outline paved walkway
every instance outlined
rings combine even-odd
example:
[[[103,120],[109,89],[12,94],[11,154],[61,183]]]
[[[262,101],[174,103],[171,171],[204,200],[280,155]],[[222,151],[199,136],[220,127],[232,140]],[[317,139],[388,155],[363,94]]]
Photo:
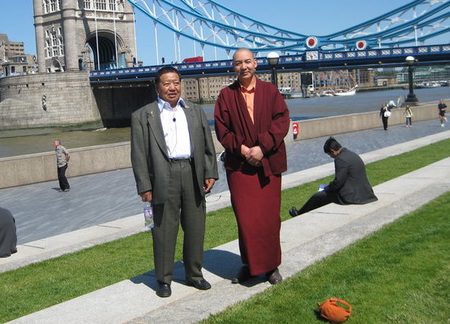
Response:
[[[163,299],[155,295],[154,271],[118,283],[18,319],[12,323],[145,323],[194,323],[222,310],[238,301],[246,299],[270,287],[269,283],[256,280],[246,285],[232,285],[229,280],[240,266],[240,261],[237,240],[205,252],[204,274],[214,287],[209,291],[199,291],[183,283],[184,276],[181,262],[177,263],[172,286],[173,293],[171,297]],[[283,256],[283,261],[280,270],[284,277],[288,278],[317,261],[343,248],[402,216],[416,209],[450,189],[450,157],[433,164],[379,185],[374,188],[379,201],[365,205],[350,205],[344,206],[331,204],[283,222],[281,235]],[[363,159],[368,162],[406,151],[450,136],[450,131],[364,154]],[[333,173],[333,163],[324,165],[290,175],[288,181],[284,181],[285,188]],[[130,223],[137,220],[129,218]]]
[[[125,169],[73,178],[69,178],[73,190],[67,193],[59,193],[57,181],[45,182],[12,188],[0,189],[0,206],[10,210],[13,214],[16,220],[19,244],[23,244],[53,236],[117,220],[133,215],[141,214],[143,206],[136,193],[134,180],[131,169]],[[415,123],[412,128],[406,128],[402,126],[392,126],[385,132],[381,127],[364,131],[337,135],[336,138],[345,146],[358,153],[365,153],[430,135],[445,132],[448,128],[440,128],[437,120],[428,121]],[[332,160],[322,150],[325,137],[299,141],[288,145],[288,171],[286,175],[327,163]],[[224,170],[220,167],[220,180],[216,183],[213,193],[218,193],[228,190]],[[224,200],[217,196],[206,198],[210,202],[216,199]]]

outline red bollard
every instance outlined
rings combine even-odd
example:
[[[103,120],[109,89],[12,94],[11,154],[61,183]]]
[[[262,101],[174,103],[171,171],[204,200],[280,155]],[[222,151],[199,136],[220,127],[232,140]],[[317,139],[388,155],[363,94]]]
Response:
[[[293,139],[296,140],[298,135],[299,135],[300,131],[300,126],[298,122],[293,122],[292,125],[292,129]]]

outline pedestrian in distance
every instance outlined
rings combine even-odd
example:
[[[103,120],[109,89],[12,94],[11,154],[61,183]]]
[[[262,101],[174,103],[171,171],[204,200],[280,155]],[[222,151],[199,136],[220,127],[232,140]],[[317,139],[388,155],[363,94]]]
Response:
[[[386,103],[384,103],[380,110],[380,117],[381,117],[384,130],[387,130],[388,128],[388,120],[391,115],[391,110],[390,106]]]
[[[406,127],[412,127],[412,121],[413,113],[411,109],[410,105],[406,104],[404,112]]]
[[[57,172],[60,190],[62,192],[66,192],[70,191],[70,186],[66,176],[66,171],[68,167],[68,163],[70,159],[70,155],[66,148],[62,144],[60,140],[54,140],[54,145],[56,156],[57,168]]]
[[[374,193],[367,177],[365,166],[361,158],[355,153],[342,146],[335,138],[329,137],[326,141],[323,148],[325,153],[334,159],[335,171],[335,178],[329,184],[317,192],[299,209],[293,207],[288,211],[292,217],[306,213],[317,208],[321,207],[330,203],[334,203],[343,205],[348,204],[366,204],[378,200]]]
[[[16,228],[15,224],[15,220],[11,212],[8,210],[0,207],[0,258],[8,257],[17,252],[17,246],[16,248],[17,241]]]
[[[154,225],[152,233],[155,271],[157,283],[156,294],[160,297],[168,297],[172,295],[171,285],[173,273],[176,242],[180,223],[184,233],[183,256],[186,284],[201,290],[211,289],[211,285],[203,276],[202,271],[206,210],[205,196],[212,188],[218,176],[215,150],[210,128],[205,114],[200,106],[188,104],[181,96],[181,76],[176,68],[166,65],[158,71],[155,80],[157,101],[148,104],[134,112],[131,119],[131,161],[138,192],[143,202],[151,202],[153,207]]]
[[[444,101],[445,100],[441,99],[438,105],[438,114],[441,127],[445,127],[445,125],[447,121],[446,112],[447,106]]]
[[[258,79],[256,75],[257,62],[252,52],[246,48],[241,48],[234,53],[232,62],[237,79],[234,83],[221,90],[216,102],[214,112],[216,136],[225,149],[224,165],[231,196],[231,203],[237,220],[242,267],[236,276],[232,279],[232,283],[244,283],[254,276],[264,275],[271,284],[277,284],[283,280],[278,268],[281,263],[280,229],[281,225],[280,211],[281,203],[281,173],[287,170],[286,148],[284,140],[290,125],[288,109],[283,97],[275,85]]]

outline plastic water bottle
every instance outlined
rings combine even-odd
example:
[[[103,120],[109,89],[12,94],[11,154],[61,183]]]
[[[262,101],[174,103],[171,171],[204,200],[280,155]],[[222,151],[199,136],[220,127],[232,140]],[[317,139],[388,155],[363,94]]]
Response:
[[[150,230],[155,227],[154,226],[153,212],[152,205],[150,202],[145,202],[144,205],[144,216],[145,228],[149,230]]]

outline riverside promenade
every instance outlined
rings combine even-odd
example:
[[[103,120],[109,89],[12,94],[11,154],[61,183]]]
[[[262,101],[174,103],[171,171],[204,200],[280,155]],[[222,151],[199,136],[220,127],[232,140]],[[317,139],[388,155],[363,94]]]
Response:
[[[184,284],[182,265],[179,261],[176,266],[175,279],[172,286],[173,294],[170,298],[164,299],[158,298],[154,292],[155,287],[154,272],[150,271],[138,277],[132,278],[12,321],[14,323],[144,323],[193,323],[206,318],[211,314],[216,313],[237,302],[248,298],[271,287],[268,283],[257,281],[245,286],[230,284],[230,279],[239,267],[238,241],[233,241],[205,252],[204,274],[214,287],[208,291],[199,291]],[[282,225],[282,240],[283,262],[280,269],[285,278],[289,278],[309,265],[339,250],[400,217],[416,209],[450,189],[450,157],[433,164],[379,185],[374,188],[379,201],[365,205],[352,205],[342,206],[330,204],[302,216],[287,220]],[[450,131],[444,130],[433,134],[368,151],[360,155],[366,163],[375,161],[433,143],[450,137]],[[334,173],[333,163],[328,159],[327,163],[289,174],[283,178],[283,187],[288,188]],[[93,231],[85,229],[75,233],[64,234],[51,243],[65,243],[78,244],[80,248],[89,246]],[[139,214],[97,227],[97,233],[105,229],[114,230],[129,223],[138,228],[142,226],[142,215]],[[216,199],[207,204],[209,209],[221,208],[221,199]],[[362,142],[362,131],[352,136]],[[342,143],[352,148],[341,136],[336,136]],[[220,195],[223,199],[228,195],[225,191],[209,197]],[[19,246],[19,252],[9,260],[11,261],[23,251]],[[103,233],[98,233],[107,236],[112,233]],[[319,154],[321,149],[321,145],[317,149]],[[318,142],[323,145],[323,139]],[[403,129],[406,133],[410,129]]]
[[[72,188],[70,192],[64,193],[58,191],[58,181],[53,181],[38,183],[16,187],[0,189],[0,206],[11,211],[16,220],[19,244],[31,245],[31,242],[113,221],[117,221],[131,215],[142,214],[142,204],[136,192],[133,174],[131,168],[77,177],[68,179]],[[437,120],[415,122],[412,128],[407,128],[402,125],[392,126],[385,132],[381,127],[377,128],[356,132],[336,135],[337,139],[345,146],[359,154],[365,153],[386,147],[446,131],[446,128],[440,128]],[[284,183],[290,179],[290,174],[328,163],[333,161],[323,151],[322,147],[326,137],[316,138],[291,142],[287,145],[288,155],[288,170],[284,175]],[[219,179],[214,187],[213,194],[206,198],[209,206],[213,203],[221,203],[225,206],[229,202],[226,196],[219,194],[228,190],[224,171],[219,162]]]

